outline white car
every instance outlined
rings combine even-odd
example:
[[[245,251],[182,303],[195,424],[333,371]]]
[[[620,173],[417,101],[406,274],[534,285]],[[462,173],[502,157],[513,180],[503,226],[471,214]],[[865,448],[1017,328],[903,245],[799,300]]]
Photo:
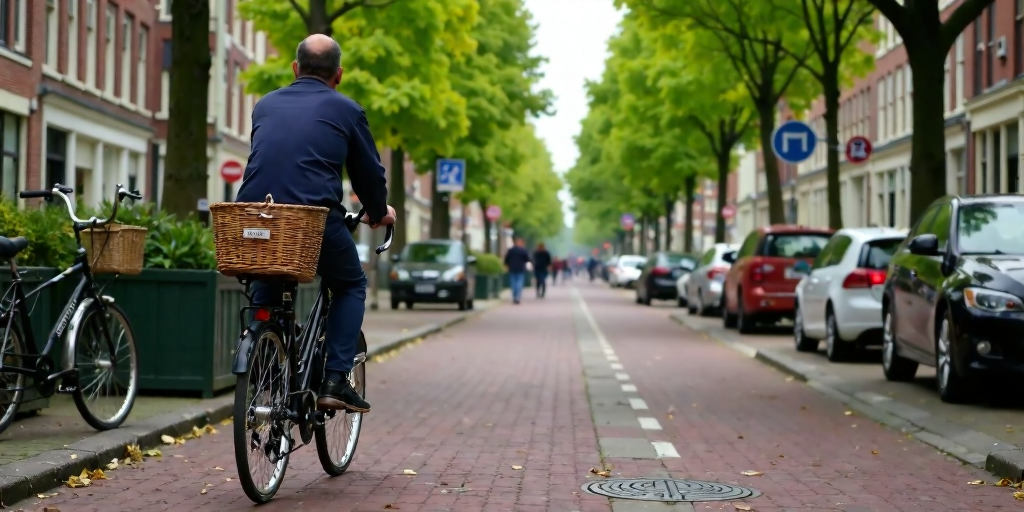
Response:
[[[646,261],[645,256],[633,255],[623,255],[616,258],[614,265],[609,268],[609,282],[612,287],[630,287],[640,277],[643,265]]]
[[[906,231],[889,228],[857,228],[838,230],[821,251],[796,289],[796,311],[794,321],[794,343],[798,351],[812,352],[817,350],[820,340],[825,340],[827,356],[832,362],[847,359],[860,347],[881,344],[882,325],[881,302],[889,261],[906,236]]]
[[[705,316],[716,313],[719,307],[726,275],[730,268],[739,245],[720,243],[716,243],[712,248],[705,252],[692,272],[681,278],[677,284],[680,293],[679,306],[688,308],[690,314]]]

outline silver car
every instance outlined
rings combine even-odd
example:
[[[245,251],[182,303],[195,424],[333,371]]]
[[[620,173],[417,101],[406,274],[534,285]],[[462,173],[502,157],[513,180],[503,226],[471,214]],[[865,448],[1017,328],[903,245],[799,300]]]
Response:
[[[690,314],[705,316],[716,314],[720,305],[724,280],[739,247],[734,244],[717,243],[704,254],[685,282],[680,283],[686,306]],[[681,298],[680,303],[684,302]]]

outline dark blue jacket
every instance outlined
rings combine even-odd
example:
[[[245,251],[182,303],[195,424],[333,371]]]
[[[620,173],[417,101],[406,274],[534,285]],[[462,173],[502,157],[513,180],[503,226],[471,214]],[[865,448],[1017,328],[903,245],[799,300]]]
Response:
[[[287,87],[271,92],[258,101],[252,113],[251,153],[236,200],[240,202],[263,202],[270,193],[276,203],[321,206],[337,208],[344,198],[341,173],[346,168],[354,191],[373,222],[387,215],[387,193],[385,173],[363,109],[354,101],[332,89],[316,78],[301,77]]]
[[[514,273],[525,272],[527,263],[531,261],[529,252],[524,248],[517,246],[512,246],[507,252],[504,261],[505,265],[507,265],[510,273]]]

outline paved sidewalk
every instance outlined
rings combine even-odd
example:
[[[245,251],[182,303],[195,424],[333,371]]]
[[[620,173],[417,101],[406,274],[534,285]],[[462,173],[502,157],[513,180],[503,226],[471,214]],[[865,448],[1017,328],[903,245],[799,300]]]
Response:
[[[156,439],[166,430],[190,430],[193,423],[204,423],[211,420],[215,421],[228,416],[233,393],[231,387],[212,399],[166,396],[139,396],[129,418],[121,428],[110,433],[100,434],[85,423],[69,395],[53,395],[49,408],[21,417],[0,435],[0,503],[7,503],[3,492],[18,494],[10,488],[15,484],[4,481],[4,475],[13,473],[23,477],[27,474],[22,467],[41,457],[45,459],[70,447],[83,448],[88,451],[97,446],[93,438],[109,438],[115,434],[139,438],[150,437]],[[393,311],[389,310],[367,311],[363,326],[370,354],[378,354],[399,348],[406,343],[434,334],[467,318],[498,305],[501,301],[481,301],[476,304],[476,311],[459,312],[453,305],[426,306],[421,309]],[[103,447],[116,447],[116,443],[105,443]]]

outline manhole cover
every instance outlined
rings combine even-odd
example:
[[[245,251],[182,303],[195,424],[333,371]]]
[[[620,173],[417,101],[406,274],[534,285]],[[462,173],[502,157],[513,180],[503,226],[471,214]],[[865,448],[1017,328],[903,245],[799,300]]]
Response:
[[[753,489],[712,482],[692,480],[660,479],[607,479],[589,482],[581,487],[588,493],[622,499],[671,502],[698,502],[736,500],[760,496],[760,492]]]

